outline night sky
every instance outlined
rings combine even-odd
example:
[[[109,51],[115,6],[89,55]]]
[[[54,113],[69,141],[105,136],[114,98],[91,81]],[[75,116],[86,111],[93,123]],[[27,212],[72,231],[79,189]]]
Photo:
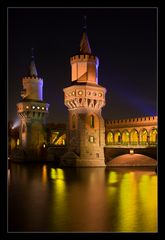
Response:
[[[106,100],[106,105],[102,111],[104,119],[108,120],[157,115],[157,8],[94,8],[96,9],[76,8],[10,8],[8,10],[8,120],[15,121],[17,117],[16,103],[21,101],[20,93],[22,89],[22,78],[27,76],[31,57],[31,48],[34,48],[35,61],[39,77],[43,78],[44,82],[44,100],[50,104],[48,122],[63,123],[67,122],[67,109],[64,104],[63,88],[71,84],[71,76],[70,57],[79,52],[79,45],[82,34],[83,16],[87,15],[87,31],[92,53],[98,57],[100,62],[99,69],[99,85],[103,86],[107,89]]]

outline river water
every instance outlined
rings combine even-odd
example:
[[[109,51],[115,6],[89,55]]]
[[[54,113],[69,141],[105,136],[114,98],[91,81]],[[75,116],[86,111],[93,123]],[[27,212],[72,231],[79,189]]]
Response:
[[[66,168],[64,169],[56,168],[51,164],[19,164],[13,163],[9,165],[8,174],[8,231],[11,232],[157,232],[157,175],[153,169],[145,168]]]

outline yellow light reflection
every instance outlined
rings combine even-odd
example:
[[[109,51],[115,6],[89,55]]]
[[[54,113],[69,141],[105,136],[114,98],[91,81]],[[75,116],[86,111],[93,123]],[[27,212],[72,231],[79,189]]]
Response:
[[[119,210],[118,208],[119,213],[118,230],[119,228],[121,232],[131,232],[136,231],[136,227],[135,229],[136,223],[136,219],[137,207],[136,201],[137,191],[135,177],[133,172],[129,172],[131,173],[124,174],[124,175],[121,181],[120,189],[119,194],[120,192],[119,199]]]
[[[46,184],[47,180],[47,166],[45,165],[43,165],[42,172],[42,180],[43,184]]]
[[[157,175],[149,175],[148,172],[144,173],[139,178],[137,182],[136,176],[133,171],[129,173],[124,174],[120,185],[119,196],[119,205],[118,212],[119,216],[118,225],[117,229],[121,232],[156,232],[157,230]],[[139,220],[141,224],[139,226]]]
[[[142,209],[143,209],[142,222],[148,226],[149,231],[157,231],[157,177],[156,175],[154,176],[142,176],[141,179],[139,186],[139,193]]]
[[[10,169],[8,169],[8,183],[10,183]]]
[[[61,169],[57,169],[51,168],[50,172],[50,176],[53,181],[52,180],[53,185],[52,192],[53,190],[52,199],[52,219],[53,217],[54,221],[51,221],[52,227],[55,221],[57,225],[59,224],[59,231],[61,226],[61,220],[62,222],[61,216],[66,216],[67,214],[67,210],[66,193],[66,183],[64,179],[64,171]],[[55,220],[59,218],[59,222]]]
[[[117,173],[113,171],[111,171],[109,175],[109,177],[108,182],[111,183],[116,183],[117,181]]]
[[[54,168],[51,168],[51,170],[50,175],[51,179],[55,180],[56,178],[56,172]]]

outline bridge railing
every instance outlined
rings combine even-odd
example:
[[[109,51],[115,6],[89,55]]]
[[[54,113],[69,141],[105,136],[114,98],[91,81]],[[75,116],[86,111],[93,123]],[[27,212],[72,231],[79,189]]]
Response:
[[[150,143],[146,142],[138,142],[140,143],[134,142],[129,143],[123,142],[124,143],[120,142],[122,143],[117,142],[119,143],[106,143],[106,146],[113,146],[118,147],[116,146],[120,147],[124,146],[122,147],[157,147],[157,143],[153,142],[148,142]]]

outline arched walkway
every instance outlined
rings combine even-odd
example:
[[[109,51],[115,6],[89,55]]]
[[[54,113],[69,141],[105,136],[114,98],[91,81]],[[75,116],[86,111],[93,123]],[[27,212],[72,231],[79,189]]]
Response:
[[[121,132],[120,131],[116,131],[114,134],[114,144],[120,144],[121,142]]]
[[[108,132],[106,140],[107,144],[109,145],[113,144],[113,134],[110,130],[110,132]]]
[[[130,134],[130,144],[133,145],[137,145],[139,140],[139,135],[137,130],[135,129],[133,129]]]
[[[157,128],[156,130],[155,128],[151,130],[149,136],[150,144],[157,144]]]
[[[122,144],[124,145],[128,145],[129,143],[129,134],[128,130],[124,130],[122,133]]]

